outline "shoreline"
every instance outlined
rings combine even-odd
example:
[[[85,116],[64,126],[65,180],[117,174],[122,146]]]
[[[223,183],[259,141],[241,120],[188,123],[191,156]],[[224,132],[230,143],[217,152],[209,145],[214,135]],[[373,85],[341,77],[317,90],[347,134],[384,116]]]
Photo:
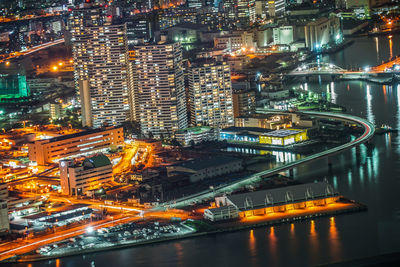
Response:
[[[29,255],[20,257],[20,256],[14,257],[1,261],[0,264],[21,263],[25,263],[43,261],[88,254],[114,250],[160,243],[198,237],[202,236],[219,234],[232,232],[267,226],[271,226],[299,221],[303,221],[312,219],[349,213],[366,211],[368,209],[366,205],[358,203],[354,203],[351,207],[325,212],[320,212],[313,214],[286,218],[249,224],[243,224],[231,227],[222,228],[205,232],[197,232],[180,236],[163,238],[162,239],[148,240],[136,243],[127,244],[123,244],[102,248],[90,249],[82,251],[78,251],[60,255],[48,256],[31,256]]]

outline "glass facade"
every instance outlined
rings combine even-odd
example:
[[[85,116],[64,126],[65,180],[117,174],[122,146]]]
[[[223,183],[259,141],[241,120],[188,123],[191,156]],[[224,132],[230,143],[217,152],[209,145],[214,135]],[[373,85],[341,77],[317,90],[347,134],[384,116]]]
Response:
[[[0,98],[16,98],[25,97],[29,96],[30,91],[26,81],[26,76],[17,74],[0,74]]]

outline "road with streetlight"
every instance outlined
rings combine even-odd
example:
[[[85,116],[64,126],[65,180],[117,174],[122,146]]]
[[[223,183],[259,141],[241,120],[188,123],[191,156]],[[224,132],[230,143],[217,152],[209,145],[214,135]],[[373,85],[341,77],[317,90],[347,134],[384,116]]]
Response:
[[[49,42],[39,45],[33,47],[29,49],[24,51],[16,52],[11,53],[4,58],[0,60],[0,63],[5,63],[6,67],[10,65],[10,60],[18,57],[28,55],[47,48],[64,43],[64,39],[60,39],[53,41]]]

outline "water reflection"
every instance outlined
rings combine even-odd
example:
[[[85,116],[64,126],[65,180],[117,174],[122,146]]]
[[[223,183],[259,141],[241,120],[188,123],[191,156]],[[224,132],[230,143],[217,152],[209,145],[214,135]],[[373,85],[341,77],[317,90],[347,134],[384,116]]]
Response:
[[[389,48],[390,54],[390,58],[393,58],[393,46],[392,35],[390,35],[388,36],[389,42]]]
[[[350,169],[348,172],[348,180],[349,188],[353,187],[352,186],[353,181],[352,180],[352,173]]]
[[[295,224],[291,223],[290,228],[290,232],[292,237],[294,237],[295,231],[294,225]]]
[[[333,217],[330,218],[329,231],[329,238],[331,249],[330,251],[333,258],[337,259],[340,258],[340,248],[341,246],[339,238],[338,231],[336,225],[335,218]]]
[[[367,109],[367,118],[371,123],[375,124],[375,117],[373,113],[372,106],[372,102],[371,87],[368,83],[366,87],[366,91]]]
[[[331,100],[332,103],[337,104],[337,93],[335,91],[335,83],[333,82],[330,83]]]
[[[176,250],[177,262],[178,265],[181,266],[183,265],[183,248],[181,244],[179,243],[175,243],[174,245]]]
[[[252,148],[235,147],[231,146],[233,147],[227,147],[226,151],[231,152],[236,152],[245,154],[258,155],[271,155],[275,156],[275,158],[276,162],[281,163],[289,163],[297,160],[303,157],[299,154],[294,153],[290,152],[279,151],[265,150],[256,149]]]
[[[310,225],[310,236],[309,234],[310,241],[310,245],[311,251],[318,251],[319,247],[319,244],[318,235],[315,228],[315,221],[313,220],[311,220]],[[312,261],[315,262],[316,262],[317,258],[315,257],[317,257],[316,253],[312,253]]]
[[[380,62],[379,51],[379,44],[378,37],[374,37],[375,45],[376,54],[377,58],[377,62]]]
[[[400,84],[398,84],[396,89],[397,99],[397,123],[396,127],[399,131],[400,129]],[[400,146],[398,145],[396,149],[399,154],[400,152]],[[400,143],[399,140],[400,137],[398,135],[397,140],[397,144],[398,144]]]

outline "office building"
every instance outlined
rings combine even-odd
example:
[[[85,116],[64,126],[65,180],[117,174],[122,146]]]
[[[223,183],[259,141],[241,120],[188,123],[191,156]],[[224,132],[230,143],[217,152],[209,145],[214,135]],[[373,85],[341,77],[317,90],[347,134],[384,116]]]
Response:
[[[142,43],[146,43],[151,41],[154,37],[154,29],[155,25],[148,17],[138,15],[133,17],[126,20],[127,28],[127,42],[129,47],[131,47]]]
[[[124,140],[123,132],[123,128],[107,127],[109,128],[100,128],[67,135],[60,136],[48,139],[37,140],[28,144],[28,155],[30,160],[35,162],[39,165],[43,165],[55,162],[65,158],[69,158],[96,152],[110,147],[111,146],[117,146],[123,144]]]
[[[254,112],[256,107],[256,104],[255,91],[251,90],[234,90],[232,94],[233,106],[234,118],[235,118],[248,115]]]
[[[225,17],[229,20],[246,24],[250,22],[254,22],[256,18],[255,1],[256,0],[226,0],[223,4]]]
[[[268,0],[267,3],[267,8],[269,17],[277,17],[281,16],[285,14],[286,6],[286,1],[284,0]]]
[[[108,157],[103,154],[99,154],[87,158],[81,162],[77,163],[71,160],[63,160],[59,162],[60,170],[60,181],[62,194],[67,195],[85,195],[88,191],[100,188],[103,184],[113,181],[112,169],[112,165]]]
[[[224,62],[204,63],[197,62],[193,64],[189,71],[188,77],[189,83],[189,97],[191,120],[191,124],[194,126],[198,126],[207,125],[213,127],[226,127],[234,124],[233,113],[231,75],[229,65]]]
[[[131,117],[130,111],[131,99],[131,86],[128,71],[128,52],[126,36],[126,24],[114,25],[104,22],[103,10],[100,7],[95,9],[83,9],[74,11],[71,24],[71,28],[73,47],[74,71],[76,86],[79,90],[82,113],[82,122],[83,126],[96,127],[101,127],[105,125],[119,125]]]
[[[186,102],[182,61],[182,48],[180,43],[160,43],[158,44],[153,44],[137,46],[130,53],[130,57],[133,75],[135,107],[134,113],[140,123],[141,129],[144,134],[150,134],[154,136],[171,136],[176,130],[187,128],[187,117]]]

